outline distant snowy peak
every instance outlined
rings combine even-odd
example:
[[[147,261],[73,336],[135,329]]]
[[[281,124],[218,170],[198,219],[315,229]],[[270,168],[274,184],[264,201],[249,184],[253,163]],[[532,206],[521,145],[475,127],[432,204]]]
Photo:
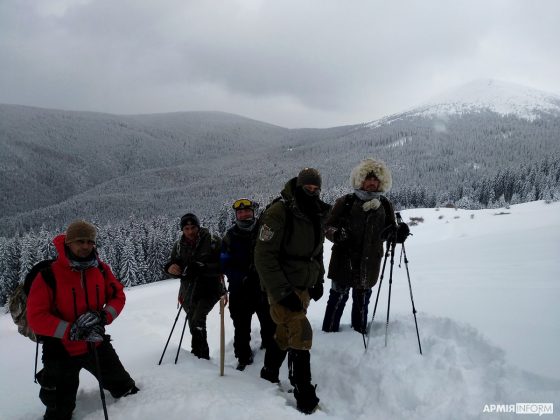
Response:
[[[540,112],[560,114],[560,97],[524,86],[493,80],[477,80],[438,96],[417,108],[417,114],[436,115],[450,115],[484,111],[489,110],[504,115],[515,115],[521,118],[532,120],[538,117]]]
[[[513,115],[531,121],[539,117],[542,113],[560,115],[560,96],[555,95],[517,84],[488,79],[484,79],[471,82],[437,96],[419,106],[405,112],[380,119],[366,125],[373,127],[379,126],[405,117],[418,116],[430,117],[469,114],[487,111],[491,111],[503,115]]]

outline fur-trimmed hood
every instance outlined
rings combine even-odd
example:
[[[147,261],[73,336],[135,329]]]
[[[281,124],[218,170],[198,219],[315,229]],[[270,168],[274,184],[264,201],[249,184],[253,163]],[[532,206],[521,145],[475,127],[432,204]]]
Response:
[[[369,173],[373,172],[380,182],[379,192],[387,192],[391,189],[392,183],[392,177],[391,172],[383,161],[368,158],[360,162],[351,172],[350,182],[353,188],[360,189],[364,181]]]

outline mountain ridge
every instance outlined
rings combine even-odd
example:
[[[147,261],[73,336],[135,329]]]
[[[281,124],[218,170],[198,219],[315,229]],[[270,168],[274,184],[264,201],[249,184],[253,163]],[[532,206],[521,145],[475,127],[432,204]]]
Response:
[[[512,114],[503,115],[486,109],[437,117],[412,112],[397,114],[369,123],[323,129],[289,129],[226,113],[201,111],[197,112],[127,116],[82,112],[69,112],[0,104],[0,195],[5,198],[0,204],[0,235],[38,227],[42,224],[63,225],[73,218],[86,217],[102,220],[121,219],[133,213],[140,216],[175,215],[189,209],[211,219],[229,201],[241,196],[252,196],[264,203],[279,192],[285,182],[306,166],[316,166],[323,174],[325,199],[331,200],[349,191],[347,179],[351,168],[361,159],[371,156],[387,161],[393,172],[394,188],[390,196],[401,206],[433,206],[460,201],[487,206],[504,194],[507,203],[517,191],[517,200],[554,198],[556,191],[560,190],[554,157],[559,155],[560,114],[543,113],[534,119],[524,119]],[[496,187],[493,193],[481,190],[500,183],[494,178],[501,173],[507,173],[509,187]],[[524,174],[518,172],[520,167],[527,167]]]
[[[493,79],[478,79],[450,89],[431,98],[409,109],[374,120],[364,124],[370,127],[377,127],[403,117],[421,116],[431,118],[445,118],[455,115],[488,111],[504,116],[508,115],[531,121],[533,121],[543,114],[560,115],[560,96],[522,85]]]

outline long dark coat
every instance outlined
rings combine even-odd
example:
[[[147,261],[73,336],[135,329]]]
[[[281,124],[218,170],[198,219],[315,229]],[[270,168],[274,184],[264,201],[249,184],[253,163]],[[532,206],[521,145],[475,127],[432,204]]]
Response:
[[[337,282],[338,286],[351,287],[359,289],[368,289],[373,287],[376,283],[380,273],[380,269],[384,251],[381,233],[388,225],[395,224],[395,218],[392,204],[385,196],[380,197],[381,204],[378,208],[367,211],[363,211],[363,201],[353,194],[349,194],[338,199],[335,204],[326,225],[327,229],[327,238],[334,242],[333,232],[342,227],[349,233],[349,238],[342,243],[334,243],[327,277]],[[347,203],[351,203],[350,207]]]

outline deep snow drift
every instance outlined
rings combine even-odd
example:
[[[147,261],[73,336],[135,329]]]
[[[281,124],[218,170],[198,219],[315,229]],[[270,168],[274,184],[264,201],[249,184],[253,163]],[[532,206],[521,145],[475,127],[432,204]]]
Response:
[[[317,383],[322,410],[313,414],[313,418],[352,419],[498,419],[523,418],[513,413],[485,413],[485,405],[534,402],[555,404],[555,419],[560,408],[560,365],[557,360],[560,349],[560,265],[558,261],[560,238],[560,203],[535,202],[497,210],[416,209],[402,212],[405,221],[421,216],[425,221],[411,228],[413,235],[406,243],[423,353],[419,354],[404,263],[399,269],[399,245],[394,275],[388,341],[385,348],[385,325],[388,283],[388,269],[384,279],[368,352],[364,352],[362,337],[349,328],[349,306],[344,313],[341,332],[328,334],[320,331],[328,290],[318,303],[312,303],[309,314],[315,333],[312,355],[313,381]],[[107,395],[109,419],[280,419],[304,416],[296,411],[293,396],[260,379],[259,373],[263,360],[256,319],[253,325],[255,363],[243,372],[236,371],[232,345],[232,325],[226,308],[226,368],[224,377],[219,377],[219,305],[210,313],[208,325],[211,361],[200,361],[190,354],[190,337],[187,330],[177,366],[173,364],[180,333],[180,325],[176,329],[161,367],[157,364],[176,313],[177,280],[128,289],[126,307],[119,319],[107,329],[121,358],[141,389],[139,394],[117,401]],[[8,314],[0,317],[0,419],[40,419],[44,410],[37,396],[39,388],[32,380],[35,345],[17,333]],[[82,376],[74,419],[103,419],[97,383],[86,371]],[[324,261],[328,264],[331,246],[327,243]],[[287,370],[284,365],[281,378],[287,388]],[[377,290],[376,286],[370,306],[370,319]]]

